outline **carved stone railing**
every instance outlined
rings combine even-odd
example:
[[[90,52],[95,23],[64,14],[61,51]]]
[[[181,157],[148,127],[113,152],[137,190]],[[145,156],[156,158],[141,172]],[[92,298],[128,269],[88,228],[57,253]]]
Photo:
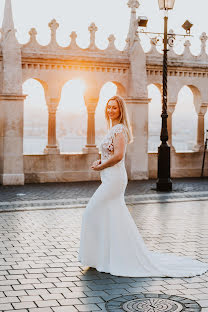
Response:
[[[126,59],[128,58],[128,54],[126,51],[122,51],[118,50],[115,46],[115,38],[112,33],[108,38],[109,43],[106,49],[99,49],[96,45],[95,40],[97,28],[93,22],[88,29],[90,33],[90,42],[88,47],[84,49],[78,46],[77,41],[77,35],[75,31],[71,32],[70,37],[70,42],[67,47],[62,47],[57,43],[56,36],[56,32],[59,26],[59,25],[54,18],[49,24],[49,26],[51,33],[51,38],[49,44],[44,46],[39,44],[36,38],[37,32],[35,28],[32,28],[29,32],[30,37],[29,41],[21,46],[22,51],[23,55],[26,54],[32,54],[35,56],[39,55],[54,56],[55,54],[55,58],[60,58],[60,56],[71,57],[75,56],[77,60],[80,57],[85,57],[85,59],[92,57],[112,58]]]
[[[169,47],[168,58],[168,63],[169,67],[174,66],[194,67],[206,67],[207,69],[208,63],[208,55],[206,52],[206,43],[208,38],[205,32],[203,32],[200,37],[201,43],[201,49],[199,54],[198,55],[194,55],[192,54],[190,49],[191,45],[191,42],[187,39],[184,43],[184,49],[182,53],[178,54],[175,52],[173,47]],[[151,46],[150,50],[146,53],[147,61],[147,65],[162,65],[163,55],[163,54],[158,51],[156,47],[156,44],[154,40],[150,40]],[[170,32],[174,32],[171,29]]]

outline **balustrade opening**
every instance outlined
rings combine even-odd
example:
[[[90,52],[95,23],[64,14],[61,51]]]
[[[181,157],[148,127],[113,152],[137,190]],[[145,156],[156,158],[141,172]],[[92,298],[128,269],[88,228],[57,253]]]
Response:
[[[160,118],[162,106],[161,99],[161,93],[158,87],[152,84],[148,86],[148,97],[152,99],[149,104],[148,119],[148,152],[157,152],[158,150],[158,146],[160,145],[160,141],[161,121],[161,116]]]
[[[43,154],[47,143],[48,119],[48,112],[46,104],[44,91],[43,87],[40,82],[35,79],[29,79],[24,82],[23,87],[23,94],[26,94],[27,96],[24,103],[24,126],[23,149],[23,153],[28,155],[37,154]]]
[[[83,80],[71,80],[64,85],[62,89],[61,99],[58,107],[57,114],[57,142],[61,153],[66,153],[81,152],[86,143],[87,127],[87,112],[84,100],[84,95],[85,85]]]
[[[172,143],[177,153],[178,152],[182,152],[193,151],[196,145],[197,141],[197,115],[194,104],[194,96],[191,90],[188,86],[184,86],[180,91],[178,95],[178,99],[175,110],[172,116]]]

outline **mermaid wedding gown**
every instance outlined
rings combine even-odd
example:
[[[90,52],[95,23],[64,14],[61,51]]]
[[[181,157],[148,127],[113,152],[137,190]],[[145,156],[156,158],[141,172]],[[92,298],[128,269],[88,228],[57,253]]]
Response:
[[[189,277],[202,274],[208,270],[208,263],[203,263],[197,260],[168,253],[161,253],[148,250],[138,229],[124,201],[124,194],[128,179],[125,167],[125,154],[123,159],[113,166],[104,169],[100,171],[100,176],[102,182],[89,201],[83,213],[80,240],[80,246],[78,258],[82,265],[96,268],[98,271],[112,274],[117,276],[140,277]],[[113,154],[113,139],[116,134],[121,132],[124,134],[127,146],[127,136],[124,124],[117,124],[111,128],[100,144],[101,154],[101,162],[107,159]]]

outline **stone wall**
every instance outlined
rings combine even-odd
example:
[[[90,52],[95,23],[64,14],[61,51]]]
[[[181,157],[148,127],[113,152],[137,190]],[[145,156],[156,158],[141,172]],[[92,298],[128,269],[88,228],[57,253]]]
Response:
[[[63,154],[55,155],[57,154],[41,155],[24,155],[24,163],[25,183],[34,183],[57,182],[84,181],[95,180],[99,180],[99,172],[96,172],[90,169],[90,165],[96,160],[99,159],[99,154],[89,154],[77,153],[75,154]]]
[[[201,175],[202,164],[203,158],[203,151],[195,152],[188,152],[184,153],[182,152],[176,153],[176,152],[172,150],[171,153],[171,177],[173,178],[194,177],[200,177]],[[149,166],[148,170],[150,179],[156,179],[157,177],[157,158],[158,154],[156,153],[149,153],[148,156],[148,160]],[[208,151],[206,151],[205,160],[204,170],[203,175],[208,178]]]

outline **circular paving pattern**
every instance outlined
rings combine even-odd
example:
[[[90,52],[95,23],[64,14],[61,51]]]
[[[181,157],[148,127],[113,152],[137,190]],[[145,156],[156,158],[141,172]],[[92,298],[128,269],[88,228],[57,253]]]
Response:
[[[136,299],[128,301],[127,302],[123,304],[123,310],[129,312],[137,311],[141,312],[145,311],[152,312],[161,312],[165,311],[170,312],[179,312],[183,310],[183,306],[180,304],[171,300],[159,298],[152,298],[148,299]]]
[[[138,294],[128,295],[118,297],[110,300],[111,301],[106,302],[106,310],[112,312],[116,311],[118,312],[122,311],[131,312],[178,312],[182,311],[187,312],[197,312],[201,311],[201,306],[195,301],[182,297],[171,295],[159,294],[142,293]]]

